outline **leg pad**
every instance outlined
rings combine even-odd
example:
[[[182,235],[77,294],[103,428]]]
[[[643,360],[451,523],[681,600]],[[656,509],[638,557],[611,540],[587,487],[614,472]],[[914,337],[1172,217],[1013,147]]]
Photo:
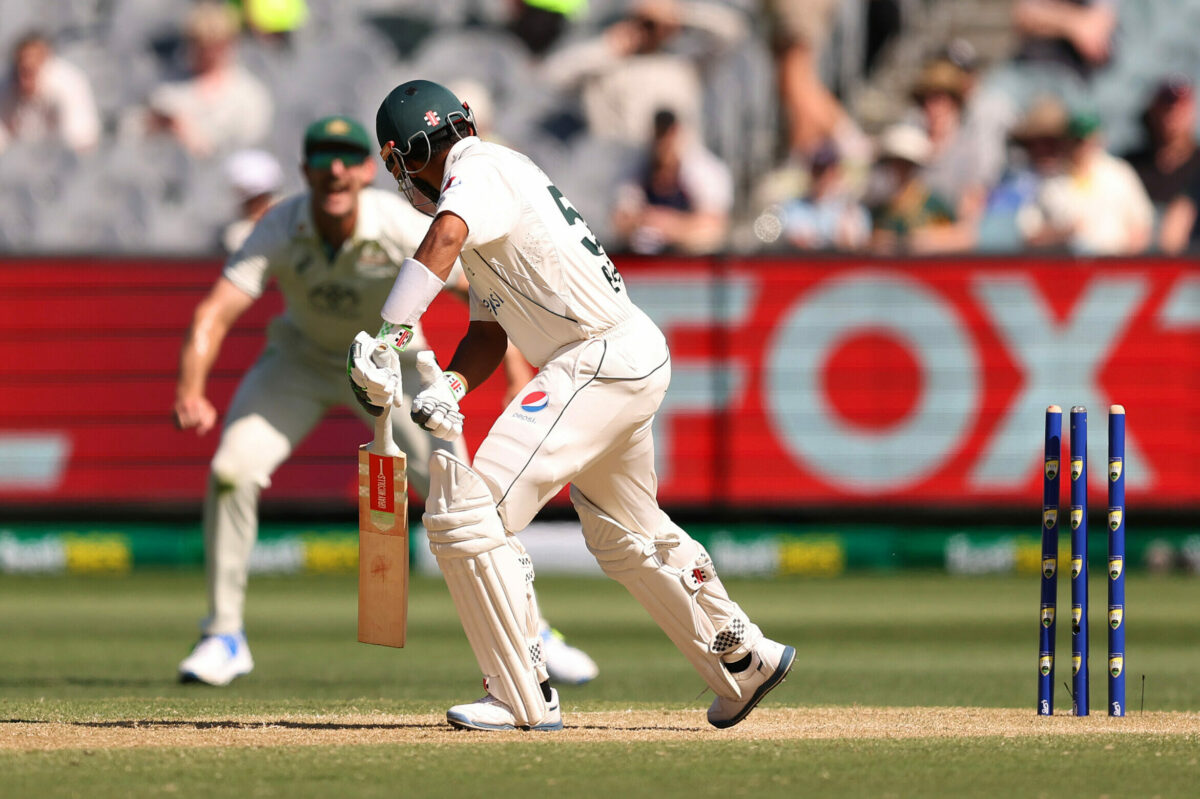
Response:
[[[430,460],[431,487],[423,518],[432,551],[444,575],[467,636],[492,695],[508,705],[521,725],[534,726],[544,720],[548,710],[539,682],[539,670],[545,672],[538,629],[538,613],[532,590],[533,570],[527,554],[517,540],[506,535],[490,492],[482,478],[449,452],[435,451]]]

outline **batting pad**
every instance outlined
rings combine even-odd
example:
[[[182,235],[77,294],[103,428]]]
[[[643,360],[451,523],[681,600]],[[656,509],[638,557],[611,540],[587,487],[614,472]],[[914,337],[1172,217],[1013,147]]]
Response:
[[[626,528],[606,514],[572,486],[571,497],[580,518],[584,537],[588,547],[605,573],[623,584],[689,660],[712,690],[719,696],[737,700],[742,698],[739,685],[724,666],[722,661],[736,661],[752,650],[762,637],[761,631],[730,598],[717,576],[710,557],[704,548],[663,514],[663,526],[653,536]]]
[[[490,492],[482,478],[454,455],[437,449],[430,458],[431,485],[423,520],[433,553],[444,576],[470,644],[492,695],[509,705],[519,724],[533,726],[543,721],[548,707],[539,683],[539,670],[545,670],[538,627],[538,610],[532,592],[533,568],[521,545],[505,533]]]

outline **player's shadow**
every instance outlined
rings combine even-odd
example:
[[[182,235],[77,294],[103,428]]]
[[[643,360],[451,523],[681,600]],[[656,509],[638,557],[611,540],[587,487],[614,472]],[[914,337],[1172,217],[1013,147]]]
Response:
[[[164,681],[160,678],[116,677],[96,677],[58,676],[36,677],[22,676],[24,677],[0,677],[0,687],[10,686],[15,687],[35,687],[48,688],[68,686],[87,687],[149,687],[160,686]]]
[[[430,722],[387,722],[365,723],[329,722],[304,722],[284,720],[250,722],[230,720],[169,720],[127,719],[102,721],[72,721],[66,723],[72,726],[93,728],[156,729],[229,729],[244,730],[277,728],[307,730],[415,730],[448,731],[448,726],[444,721]],[[564,729],[615,732],[701,732],[706,728],[681,726],[604,724],[567,724]],[[9,718],[0,720],[4,724],[41,724],[64,723],[43,719],[29,719]]]
[[[653,725],[633,726],[622,724],[565,724],[565,730],[584,730],[618,732],[702,732],[709,728],[697,727]]]
[[[114,720],[110,721],[82,721],[70,722],[75,726],[105,728],[151,729],[160,728],[224,729],[260,729],[277,728],[311,730],[377,730],[400,729],[436,729],[444,727],[444,723],[399,722],[357,723],[327,722],[305,722],[282,720],[248,722],[244,721],[224,720]]]

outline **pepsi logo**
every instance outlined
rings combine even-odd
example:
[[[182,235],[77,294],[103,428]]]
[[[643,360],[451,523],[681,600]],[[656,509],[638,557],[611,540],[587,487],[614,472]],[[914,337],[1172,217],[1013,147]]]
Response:
[[[522,410],[532,413],[538,412],[547,407],[549,400],[549,395],[543,391],[536,391],[527,395],[521,399],[521,406]]]

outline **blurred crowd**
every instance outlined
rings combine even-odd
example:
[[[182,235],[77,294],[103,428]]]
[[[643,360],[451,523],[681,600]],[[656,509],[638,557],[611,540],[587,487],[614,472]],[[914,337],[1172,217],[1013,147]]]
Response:
[[[1200,176],[1194,79],[1200,72],[1200,46],[1187,36],[1200,20],[1200,0],[960,0],[981,9],[1003,6],[1011,34],[1005,51],[983,55],[969,37],[933,24],[950,0],[438,0],[70,0],[49,4],[0,0],[0,43],[9,54],[0,85],[0,247],[5,252],[153,252],[205,255],[234,247],[276,198],[299,187],[299,135],[310,120],[336,112],[360,117],[370,128],[378,101],[394,84],[416,76],[445,82],[475,110],[481,134],[524,151],[548,169],[610,250],[653,254],[806,250],[887,254],[1040,251],[1096,255],[1186,252],[1196,247]],[[840,76],[849,60],[861,83],[905,69],[912,76],[885,116],[862,114]]]

